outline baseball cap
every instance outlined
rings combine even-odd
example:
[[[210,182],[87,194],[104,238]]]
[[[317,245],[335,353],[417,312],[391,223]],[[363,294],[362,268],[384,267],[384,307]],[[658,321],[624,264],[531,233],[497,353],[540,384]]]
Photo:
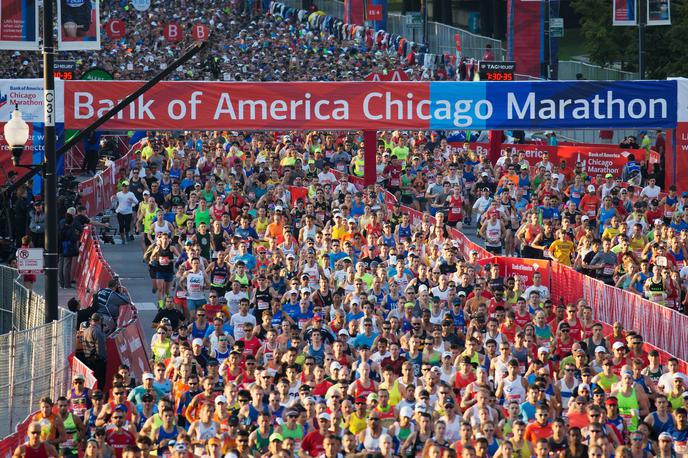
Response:
[[[401,408],[400,413],[400,417],[404,417],[411,418],[413,417],[413,411],[409,406],[405,406]]]
[[[276,441],[281,442],[284,440],[283,436],[279,433],[274,433],[270,435],[269,440],[271,442],[272,442]]]
[[[622,342],[618,341],[613,344],[612,348],[615,350],[622,348],[626,347],[625,346]]]
[[[613,175],[611,173],[607,173],[605,176],[605,178],[613,178]]]
[[[606,405],[618,405],[618,401],[616,397],[609,397],[605,402]]]
[[[548,353],[549,355],[549,349],[546,347],[542,346],[538,348],[538,353]]]
[[[74,381],[81,380],[81,381],[85,381],[85,379],[84,375],[80,374],[76,374],[73,378]]]
[[[318,415],[318,419],[323,419],[329,421],[331,421],[331,418],[329,414],[325,412],[323,412]]]
[[[147,372],[148,373],[144,373],[142,377],[143,380],[147,380],[149,379],[154,380],[154,374]]]
[[[600,345],[595,348],[595,353],[606,353],[607,351],[605,347]]]
[[[194,340],[193,338],[192,345],[204,346],[203,345],[203,340],[199,338],[195,338]]]
[[[589,185],[587,189],[589,193],[590,192],[595,192],[595,186],[593,185]]]
[[[123,186],[127,186],[129,185],[129,181],[127,180],[123,180],[125,181],[122,181],[121,185]]]
[[[659,434],[658,439],[661,440],[668,440],[673,442],[673,437],[667,432],[663,432]]]
[[[215,404],[225,403],[226,404],[228,403],[227,399],[224,395],[220,395],[215,398]]]

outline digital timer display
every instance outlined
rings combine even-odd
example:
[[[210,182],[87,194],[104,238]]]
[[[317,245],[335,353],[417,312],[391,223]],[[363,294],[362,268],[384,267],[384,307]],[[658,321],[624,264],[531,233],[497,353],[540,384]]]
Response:
[[[496,72],[492,71],[494,72],[487,72],[484,79],[488,81],[512,81],[514,80],[513,73],[506,72]]]
[[[53,73],[55,78],[58,78],[64,80],[73,80],[74,78],[74,72],[72,71],[54,71]]]
[[[514,81],[515,62],[480,61],[479,64],[479,75],[481,80],[486,81]]]
[[[62,61],[58,60],[54,62],[54,68],[53,73],[54,77],[64,80],[74,80],[76,77],[76,62],[72,61]]]

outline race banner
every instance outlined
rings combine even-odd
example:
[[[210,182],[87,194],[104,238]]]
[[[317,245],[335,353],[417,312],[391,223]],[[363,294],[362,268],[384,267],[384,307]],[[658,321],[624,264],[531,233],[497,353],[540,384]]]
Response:
[[[507,152],[511,155],[523,152],[525,158],[532,167],[542,160],[543,153],[547,152],[552,163],[558,165],[565,159],[567,166],[573,167],[577,162],[581,162],[583,171],[592,176],[599,174],[605,175],[611,172],[615,178],[620,178],[624,166],[628,161],[631,154],[635,157],[636,161],[644,160],[646,152],[642,149],[626,149],[613,146],[588,144],[580,145],[568,145],[552,146],[540,144],[501,144],[501,153]],[[452,151],[460,151],[467,147],[478,154],[489,154],[489,143],[482,143],[472,142],[468,143],[454,142],[448,143]]]
[[[39,15],[38,0],[0,0],[0,49],[15,50],[26,50],[39,51],[39,28],[38,19]]]
[[[16,173],[18,178],[26,174],[28,169],[20,167],[14,167],[12,163],[12,157],[9,153],[9,147],[4,139],[4,124],[9,120],[13,109],[18,108],[22,115],[22,119],[29,125],[29,138],[26,144],[22,158],[22,164],[38,164],[42,162],[44,154],[43,149],[43,123],[44,119],[43,106],[44,95],[42,79],[1,79],[0,84],[0,186],[7,182],[10,172]],[[55,80],[56,109],[56,129],[58,136],[62,136],[63,128],[63,80]],[[34,191],[40,193],[41,177],[37,176],[34,181]],[[59,146],[61,138],[57,138]]]
[[[612,5],[613,9],[612,16],[612,22],[614,26],[635,26],[638,24],[637,7],[637,0],[612,0]]]
[[[230,82],[161,82],[139,98],[104,127],[111,129],[178,129],[181,124],[186,129],[224,129],[229,124],[239,129],[368,129],[373,125],[378,129],[495,129],[665,127],[674,127],[677,118],[676,81],[668,81],[482,82],[276,82],[272,83]],[[83,81],[67,81],[65,85],[65,111],[69,128],[84,128],[140,86],[142,82],[102,82],[95,84]]]
[[[578,146],[561,146],[557,147],[556,156],[557,163],[566,160],[567,165],[572,166],[577,162],[581,162],[583,170],[590,176],[611,174],[620,179],[624,166],[632,154],[637,162],[643,161],[646,153],[644,149],[625,149],[612,146],[587,145],[585,146],[580,145]]]
[[[58,0],[58,50],[64,51],[100,50],[101,45],[100,30],[101,30],[99,9],[100,5],[100,0]]]
[[[671,0],[647,0],[647,25],[652,26],[671,25],[671,19],[670,10]]]

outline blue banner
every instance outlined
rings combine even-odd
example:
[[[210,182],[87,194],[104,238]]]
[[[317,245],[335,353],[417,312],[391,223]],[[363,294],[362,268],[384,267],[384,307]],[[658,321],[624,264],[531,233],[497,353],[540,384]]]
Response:
[[[544,82],[430,82],[430,102],[429,107],[430,125],[431,129],[526,129],[531,130],[565,128],[672,128],[677,122],[677,81],[548,81]]]
[[[33,159],[32,163],[35,165],[43,163],[45,151],[44,148],[44,123],[33,123]],[[56,123],[55,129],[56,131],[56,149],[59,149],[64,143],[64,123]],[[39,174],[34,177],[32,191],[34,195],[40,195],[42,192],[42,175]],[[57,159],[56,168],[57,176],[60,176],[64,174],[64,154]]]

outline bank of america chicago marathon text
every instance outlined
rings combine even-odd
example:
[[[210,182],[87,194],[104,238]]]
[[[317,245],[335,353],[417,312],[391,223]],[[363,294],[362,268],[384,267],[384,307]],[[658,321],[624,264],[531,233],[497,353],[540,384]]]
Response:
[[[469,127],[493,119],[555,121],[568,120],[645,119],[664,120],[668,118],[668,101],[664,98],[616,98],[612,91],[607,91],[605,96],[598,94],[589,99],[549,98],[536,99],[536,92],[529,92],[524,95],[507,91],[505,104],[500,103],[496,112],[494,101],[486,99],[421,99],[411,92],[407,92],[404,97],[399,97],[389,91],[383,92],[370,91],[366,94],[359,106],[352,107],[350,100],[315,97],[309,92],[304,92],[301,98],[292,97],[265,99],[232,98],[232,92],[221,92],[213,108],[213,121],[240,121],[244,120],[267,121],[311,120],[324,121],[415,121],[448,122],[457,127]],[[209,113],[206,108],[212,101],[204,99],[204,91],[193,91],[188,99],[174,99],[167,102],[166,117],[173,120],[197,120],[201,114]],[[95,102],[93,93],[78,91],[73,93],[74,120],[84,120],[102,116],[120,101],[103,98]],[[161,108],[154,98],[148,99],[143,95],[114,119],[147,120],[157,120]]]

